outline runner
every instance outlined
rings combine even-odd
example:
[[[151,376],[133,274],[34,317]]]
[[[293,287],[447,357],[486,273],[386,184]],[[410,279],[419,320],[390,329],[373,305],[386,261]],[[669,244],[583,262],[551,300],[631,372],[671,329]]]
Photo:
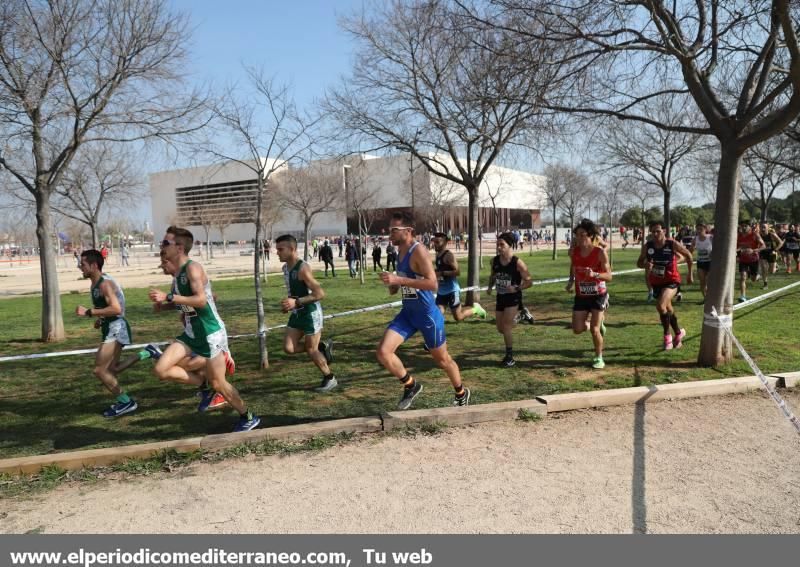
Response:
[[[759,252],[759,263],[761,276],[763,280],[763,289],[768,289],[768,275],[776,272],[777,264],[778,250],[782,247],[783,243],[777,235],[772,227],[765,223],[761,223],[759,234],[764,242],[765,248]]]
[[[681,282],[681,277],[677,267],[678,261],[682,256],[686,261],[688,269],[687,283],[693,283],[692,267],[692,255],[683,245],[670,238],[667,238],[663,225],[660,221],[650,222],[650,229],[652,240],[645,242],[637,262],[637,266],[646,270],[648,274],[648,282],[652,287],[656,302],[656,308],[659,313],[664,333],[664,351],[682,347],[686,333],[685,329],[680,328],[672,304],[672,300],[676,295]],[[674,333],[674,341],[670,330],[670,326]]]
[[[797,271],[800,272],[800,235],[795,224],[791,224],[785,236],[784,240],[786,248],[786,273],[792,273],[792,262],[794,262]]]
[[[150,290],[149,297],[155,303],[169,302],[180,308],[185,317],[184,333],[164,351],[153,369],[160,379],[202,387],[206,379],[197,371],[188,371],[179,365],[182,360],[193,353],[206,359],[205,375],[212,389],[204,398],[213,398],[213,391],[219,392],[241,416],[233,431],[248,431],[258,426],[260,419],[249,411],[235,388],[226,379],[226,361],[222,351],[227,350],[227,333],[215,306],[210,283],[202,266],[188,257],[194,241],[192,233],[185,229],[171,226],[167,230],[161,245],[167,260],[180,267],[175,279],[178,293],[165,293],[156,289]]]
[[[605,367],[603,356],[604,337],[606,332],[604,321],[604,314],[608,307],[607,283],[612,280],[612,272],[607,253],[604,248],[594,245],[593,240],[598,231],[596,225],[588,219],[583,219],[574,231],[576,245],[571,252],[571,276],[576,281],[572,321],[572,328],[575,335],[591,330],[595,353],[592,363],[592,368],[601,369]],[[565,288],[570,291],[571,283]]]
[[[501,362],[502,367],[512,367],[516,364],[513,354],[513,338],[512,333],[517,313],[522,300],[522,290],[532,286],[531,278],[525,263],[520,259],[512,254],[513,237],[507,232],[498,236],[497,243],[497,254],[493,259],[487,294],[491,295],[493,286],[497,288],[496,311],[496,325],[498,332],[502,334],[504,338],[506,353]]]
[[[748,275],[751,281],[755,283],[757,281],[759,273],[759,255],[761,251],[765,249],[765,244],[759,235],[754,231],[754,227],[749,222],[745,221],[740,224],[740,229],[737,238],[737,253],[739,261],[740,283],[740,295],[738,299],[741,302],[747,301],[746,291]]]
[[[105,387],[115,396],[116,402],[103,412],[103,416],[108,418],[117,417],[135,411],[139,405],[119,385],[115,372],[123,346],[131,344],[132,340],[130,327],[125,317],[125,298],[122,288],[113,278],[103,273],[104,259],[102,253],[96,250],[87,250],[81,253],[80,269],[84,278],[90,278],[91,285],[92,308],[88,309],[81,305],[76,306],[76,316],[95,317],[94,327],[101,329],[101,344],[96,354],[94,373]]]
[[[281,310],[285,313],[291,313],[284,336],[284,352],[291,354],[305,352],[322,373],[322,381],[315,391],[328,392],[334,389],[338,384],[335,376],[328,365],[332,360],[332,341],[322,342],[323,315],[320,302],[325,296],[323,289],[312,273],[310,265],[298,258],[296,238],[290,235],[284,235],[276,238],[276,250],[280,261],[284,262],[283,271],[288,296],[281,301]]]
[[[380,274],[382,282],[389,287],[390,295],[401,291],[403,307],[387,328],[377,349],[377,359],[385,368],[402,382],[404,387],[403,394],[397,406],[400,410],[408,409],[423,389],[423,385],[415,380],[407,371],[396,352],[400,345],[419,330],[422,335],[436,364],[445,371],[455,391],[454,406],[468,406],[471,393],[463,384],[459,367],[449,354],[446,342],[443,316],[435,304],[435,293],[438,287],[435,273],[427,250],[414,239],[413,218],[407,213],[394,213],[390,222],[390,240],[398,249],[399,259],[396,275],[385,271]]]
[[[783,268],[788,270],[790,266],[789,259],[789,253],[787,249],[786,242],[786,236],[788,233],[788,225],[782,224],[778,227],[777,236],[782,240],[783,244],[778,250],[779,255],[783,264]]]
[[[460,300],[460,286],[458,280],[460,269],[453,253],[447,247],[449,239],[444,232],[436,232],[433,236],[433,245],[436,252],[435,265],[435,273],[438,280],[438,290],[436,298],[436,303],[443,315],[446,308],[449,308],[455,321],[459,322],[473,315],[482,319],[486,319],[487,313],[480,304],[475,302],[472,307],[462,307]]]
[[[713,248],[713,236],[708,233],[707,225],[699,221],[696,226],[696,235],[690,248],[690,252],[697,252],[697,271],[699,278],[700,289],[704,299],[707,292],[707,280],[711,265],[711,255]]]

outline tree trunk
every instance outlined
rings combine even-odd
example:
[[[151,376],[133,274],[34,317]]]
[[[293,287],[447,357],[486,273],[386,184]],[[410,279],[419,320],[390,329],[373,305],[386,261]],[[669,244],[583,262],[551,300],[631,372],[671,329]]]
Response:
[[[260,266],[262,235],[262,216],[264,183],[263,176],[259,173],[258,193],[257,198],[255,227],[256,225],[255,240],[254,269],[254,279],[256,302],[259,351],[259,367],[266,370],[269,366],[268,355],[266,341],[266,329],[264,308],[260,274]]]
[[[669,189],[663,189],[663,202],[664,220],[665,228],[668,232],[667,236],[669,237],[671,232],[671,224],[670,201],[671,195]]]
[[[708,282],[708,290],[704,306],[704,322],[702,330],[698,362],[700,366],[716,366],[729,363],[732,358],[732,345],[724,330],[707,324],[706,319],[712,320],[710,314],[713,306],[720,315],[732,316],[733,289],[736,277],[736,259],[735,255],[739,206],[739,188],[738,183],[742,157],[741,153],[732,148],[726,148],[723,144],[721,152],[714,223],[714,243],[711,262],[714,267]]]
[[[304,220],[304,253],[303,258],[306,263],[308,261],[309,251],[309,238],[310,224],[310,220],[306,217]]]
[[[50,232],[51,218],[49,201],[50,191],[40,187],[36,193],[36,210],[37,226],[36,231],[37,239],[40,250],[40,268],[42,291],[42,316],[41,337],[43,341],[48,342],[60,341],[65,339],[57,270],[55,254]]]
[[[557,259],[557,222],[556,220],[557,208],[554,204],[553,209],[553,232],[552,236],[553,242],[553,248],[552,259],[555,260]]]
[[[480,243],[478,236],[479,215],[478,214],[478,185],[471,187],[466,187],[468,194],[468,265],[467,286],[471,287],[480,285],[479,249]],[[468,291],[466,298],[466,305],[472,305],[479,300],[480,294],[478,290]]]
[[[89,223],[92,239],[92,246],[94,250],[99,250],[99,242],[97,232],[98,232],[97,228],[97,224],[94,222]]]
[[[359,227],[359,248],[358,252],[360,260],[361,269],[359,275],[360,283],[365,285],[365,277],[364,275],[366,271],[365,259],[363,252],[366,245],[365,237],[366,231],[364,228],[363,218],[361,210],[359,209],[358,217]]]

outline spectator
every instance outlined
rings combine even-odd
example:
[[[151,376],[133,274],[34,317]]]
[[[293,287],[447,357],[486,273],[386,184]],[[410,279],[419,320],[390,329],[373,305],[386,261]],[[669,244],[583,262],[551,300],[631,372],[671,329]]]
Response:
[[[325,240],[323,245],[320,250],[320,259],[324,262],[325,268],[325,277],[328,278],[328,266],[330,266],[332,277],[336,278],[335,271],[333,261],[333,248],[329,245],[329,241]]]
[[[392,272],[396,271],[397,252],[391,241],[388,241],[386,249],[386,271]]]
[[[373,271],[376,272],[378,268],[383,269],[381,262],[382,249],[381,248],[380,243],[376,241],[373,246],[372,252],[373,266]]]

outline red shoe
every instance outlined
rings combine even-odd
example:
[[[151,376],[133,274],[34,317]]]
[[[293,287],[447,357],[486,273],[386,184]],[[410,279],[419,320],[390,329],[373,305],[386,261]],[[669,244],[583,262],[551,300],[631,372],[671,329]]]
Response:
[[[234,359],[228,351],[223,351],[225,362],[226,370],[226,374],[230,376],[234,375],[236,367]]]
[[[226,406],[228,403],[222,395],[221,393],[215,392],[207,408],[207,411],[218,409]]]

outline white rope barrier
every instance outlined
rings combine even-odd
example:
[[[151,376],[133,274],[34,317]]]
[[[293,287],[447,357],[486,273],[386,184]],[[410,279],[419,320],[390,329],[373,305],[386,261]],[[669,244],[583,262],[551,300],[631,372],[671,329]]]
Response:
[[[785,401],[769,383],[764,375],[732,332],[732,325],[730,321],[730,315],[725,318],[718,315],[716,308],[712,308],[711,316],[717,320],[717,327],[722,328],[735,345],[744,359],[753,371],[758,377],[772,400],[777,406],[784,416],[794,427],[797,433],[800,434],[800,421],[793,413]]]

